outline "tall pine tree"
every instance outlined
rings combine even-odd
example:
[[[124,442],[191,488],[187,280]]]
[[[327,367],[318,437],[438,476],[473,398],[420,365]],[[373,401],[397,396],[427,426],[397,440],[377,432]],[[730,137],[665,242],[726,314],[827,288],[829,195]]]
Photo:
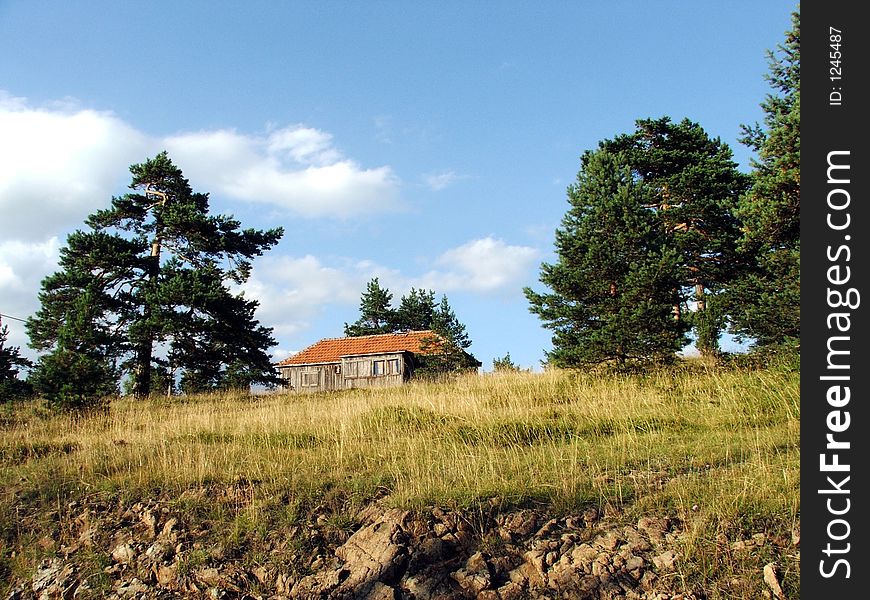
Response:
[[[560,367],[573,367],[601,363],[614,363],[623,367],[630,364],[671,361],[686,342],[687,323],[675,317],[673,307],[680,303],[678,274],[680,258],[668,241],[667,232],[654,208],[655,194],[648,184],[633,177],[630,164],[622,163],[622,156],[600,149],[584,153],[576,182],[568,191],[569,209],[556,233],[557,263],[542,265],[540,279],[552,291],[544,294],[525,288],[531,312],[539,316],[546,327],[553,330],[553,350],[547,354],[548,362]]]
[[[724,313],[718,304],[719,296],[736,274],[740,265],[737,244],[740,234],[740,225],[735,213],[738,199],[748,186],[748,177],[738,172],[729,147],[717,138],[711,139],[701,126],[686,119],[678,123],[664,118],[637,120],[635,132],[601,142],[601,148],[620,155],[620,162],[629,166],[634,177],[645,184],[651,195],[647,202],[664,224],[668,244],[679,256],[679,287],[681,299],[694,302],[695,310],[689,314],[681,313],[680,317],[689,320],[694,327],[696,347],[704,354],[718,353],[718,340],[725,325]]]
[[[253,315],[258,304],[230,291],[229,282],[241,284],[250,276],[252,259],[276,244],[284,232],[280,228],[264,231],[241,228],[241,223],[230,217],[209,215],[208,194],[195,193],[165,152],[131,168],[133,192],[112,199],[111,207],[90,215],[86,222],[90,230],[73,232],[61,254],[60,271],[42,281],[41,310],[27,322],[32,347],[47,353],[37,365],[37,378],[44,393],[70,397],[74,403],[98,396],[121,373],[131,376],[134,395],[145,396],[151,393],[155,369],[191,382],[190,389],[220,387],[232,364],[233,377],[246,379],[249,383],[273,383],[275,377],[266,350],[274,344],[270,329],[260,325]],[[58,382],[72,366],[99,374],[99,386],[76,391],[63,388]]]
[[[743,126],[743,143],[757,153],[757,158],[753,160],[752,187],[740,200],[738,212],[745,226],[741,246],[747,267],[731,288],[728,295],[728,306],[733,330],[738,336],[753,340],[758,348],[780,345],[799,346],[800,322],[800,13],[795,11],[792,15],[792,26],[776,52],[768,51],[769,73],[765,76],[772,90],[761,104],[764,115],[764,125]]]

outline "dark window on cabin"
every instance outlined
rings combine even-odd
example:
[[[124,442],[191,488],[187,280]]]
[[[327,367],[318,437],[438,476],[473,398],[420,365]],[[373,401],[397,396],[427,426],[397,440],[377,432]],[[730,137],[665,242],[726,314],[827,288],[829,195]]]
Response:
[[[372,362],[372,376],[378,376],[385,374],[385,360],[377,360]]]

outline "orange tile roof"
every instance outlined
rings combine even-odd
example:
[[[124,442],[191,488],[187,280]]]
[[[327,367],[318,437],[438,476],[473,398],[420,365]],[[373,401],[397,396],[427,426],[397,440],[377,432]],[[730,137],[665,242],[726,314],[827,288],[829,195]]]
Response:
[[[437,335],[430,330],[352,337],[323,339],[289,358],[279,362],[276,366],[284,366],[306,364],[316,364],[340,362],[341,358],[345,356],[399,352],[404,351],[420,353],[423,340]]]

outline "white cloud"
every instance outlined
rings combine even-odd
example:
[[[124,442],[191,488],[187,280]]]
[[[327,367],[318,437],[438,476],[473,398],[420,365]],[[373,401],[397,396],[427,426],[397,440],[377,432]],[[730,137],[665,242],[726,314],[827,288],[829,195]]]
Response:
[[[523,282],[528,281],[529,274],[540,257],[540,251],[531,247],[510,245],[501,240],[489,236],[485,238],[470,241],[458,247],[445,251],[434,263],[446,269],[431,271],[422,278],[427,287],[438,290],[462,290],[481,293],[489,293],[510,291],[521,286]]]
[[[64,107],[52,109],[30,108],[23,99],[0,95],[0,215],[0,235],[3,239],[44,240],[64,229],[81,223],[88,214],[106,205],[113,190],[126,178],[128,165],[142,157],[148,146],[147,137],[110,113]]]
[[[80,108],[74,101],[66,100],[43,107],[33,107],[26,99],[13,97],[0,90],[0,237],[7,239],[41,240],[81,224],[87,215],[107,205],[113,193],[118,193],[129,180],[128,167],[165,148],[196,189],[251,202],[266,203],[303,216],[341,218],[369,212],[374,205],[379,212],[399,209],[399,179],[389,166],[367,168],[342,154],[328,132],[300,125],[271,129],[262,135],[246,135],[230,129],[181,133],[163,138],[143,133],[110,112]]]
[[[107,206],[113,194],[123,193],[129,180],[129,165],[139,162],[165,148],[197,190],[220,194],[232,199],[264,203],[307,217],[344,217],[366,212],[376,205],[379,214],[399,207],[399,180],[389,166],[366,168],[340,153],[330,133],[301,125],[279,128],[271,126],[264,135],[245,135],[229,129],[179,134],[163,138],[142,132],[110,112],[83,108],[74,100],[65,99],[41,107],[0,90],[0,249],[0,312],[25,318],[38,309],[39,281],[56,269],[60,235],[82,225],[87,215]],[[320,265],[312,256],[281,263],[268,272],[268,263],[257,272],[268,275],[249,284],[250,293],[262,296],[264,311],[272,311],[273,317],[288,331],[301,327],[317,312],[317,306],[342,298],[343,289],[358,298],[360,285],[342,287],[341,280],[351,275]],[[11,339],[22,346],[26,341],[13,325]]]
[[[0,288],[0,312],[25,318],[37,311],[39,282],[56,268],[63,232],[81,226],[86,215],[106,206],[112,195],[123,192],[130,166],[165,147],[196,189],[234,199],[269,204],[300,215],[342,217],[366,212],[375,205],[379,212],[399,208],[399,180],[389,166],[366,168],[342,154],[330,133],[300,125],[269,129],[262,135],[247,135],[230,129],[177,134],[163,139],[143,133],[110,112],[83,109],[70,100],[40,108],[0,91]],[[305,341],[304,331],[334,308],[349,321],[355,318],[360,295],[372,276],[394,292],[396,301],[412,287],[434,289],[438,294],[458,291],[485,294],[517,290],[540,255],[534,248],[512,245],[488,236],[446,251],[431,263],[433,269],[418,276],[363,259],[338,259],[329,264],[314,256],[293,257],[268,254],[255,262],[252,278],[244,287],[247,296],[261,301],[258,318],[264,324],[275,328],[275,336],[287,342]],[[442,189],[462,177],[451,171],[429,175],[426,182],[434,189]],[[26,346],[23,328],[10,323],[11,344]],[[335,335],[340,335],[342,322],[335,322]],[[285,346],[275,354],[290,352]]]
[[[15,240],[9,241],[0,241],[0,312],[20,319],[25,319],[37,311],[39,307],[37,294],[42,279],[55,271],[59,255],[59,243],[57,237],[53,237],[46,241],[35,243]],[[9,325],[10,332],[9,345],[22,346],[22,354],[33,356],[26,351],[27,338],[24,331],[24,324],[18,321],[4,320],[4,324]]]
[[[445,268],[418,275],[404,273],[368,260],[338,260],[338,265],[328,265],[313,255],[299,257],[267,255],[255,263],[251,279],[242,287],[247,297],[261,302],[257,314],[260,321],[274,328],[276,337],[287,339],[304,338],[304,332],[312,327],[313,322],[323,315],[338,312],[345,315],[343,321],[334,323],[334,335],[342,335],[342,322],[356,319],[359,299],[367,283],[375,277],[394,294],[394,305],[410,288],[431,289],[438,294],[450,292],[468,292],[474,294],[486,294],[516,291],[526,281],[540,254],[536,248],[513,246],[492,237],[485,237],[446,251],[434,263]],[[343,307],[340,311],[331,310],[337,306]]]
[[[242,287],[247,297],[261,302],[256,315],[260,321],[274,327],[276,335],[289,338],[311,326],[312,321],[330,305],[341,304],[351,306],[357,303],[367,280],[364,272],[354,268],[338,268],[325,265],[316,257],[308,255],[303,257],[279,256],[265,256],[256,262],[251,278]],[[354,312],[349,310],[349,316]]]
[[[345,157],[333,145],[331,135],[316,129],[293,126],[274,130],[263,136],[244,135],[232,130],[209,131],[181,134],[167,138],[164,143],[170,155],[196,187],[247,201],[269,203],[308,217],[344,217],[366,213],[376,206],[379,212],[399,209],[398,194],[399,181],[390,167],[364,168],[354,161]]]

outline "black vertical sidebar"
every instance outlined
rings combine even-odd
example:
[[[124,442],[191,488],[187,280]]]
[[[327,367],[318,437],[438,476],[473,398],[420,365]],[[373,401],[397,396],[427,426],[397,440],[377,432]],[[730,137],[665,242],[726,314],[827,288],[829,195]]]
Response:
[[[867,131],[870,98],[866,92],[870,65],[867,53],[870,22],[863,17],[862,3],[839,0],[812,0],[801,3],[801,494],[801,596],[807,600],[819,598],[843,599],[866,598],[869,536],[867,524],[870,507],[870,410],[870,365],[867,348],[870,343],[867,314],[870,309],[870,291],[868,287],[870,220],[868,185],[870,178]]]

